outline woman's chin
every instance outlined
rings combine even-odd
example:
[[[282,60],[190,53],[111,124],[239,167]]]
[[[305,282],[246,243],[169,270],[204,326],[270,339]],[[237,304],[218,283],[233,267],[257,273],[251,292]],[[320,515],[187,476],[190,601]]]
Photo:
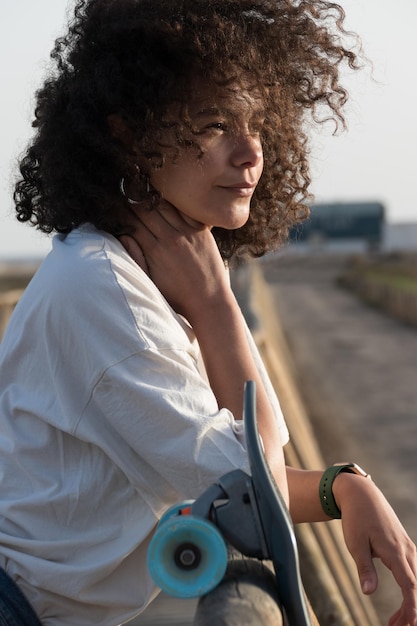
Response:
[[[244,209],[231,212],[220,221],[216,226],[223,228],[227,230],[233,230],[238,229],[242,227],[247,223],[250,213],[249,209]]]
[[[242,228],[247,222],[249,217],[249,213],[243,218],[238,220],[234,220],[234,221],[230,223],[230,225],[223,227],[226,229],[230,230],[234,230]]]

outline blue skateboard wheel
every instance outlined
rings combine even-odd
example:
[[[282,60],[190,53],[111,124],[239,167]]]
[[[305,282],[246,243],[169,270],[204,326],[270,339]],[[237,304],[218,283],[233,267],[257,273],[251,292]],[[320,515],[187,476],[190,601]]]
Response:
[[[174,505],[169,508],[162,516],[158,524],[158,527],[165,523],[168,519],[179,514],[182,509],[190,507],[194,502],[194,500],[185,500]]]
[[[227,565],[227,551],[225,543],[219,531],[211,522],[189,515],[187,516],[172,516],[165,521],[163,525],[158,527],[149,545],[147,561],[150,574],[157,585],[167,594],[179,598],[189,598],[198,597],[207,593],[221,581],[225,573]]]

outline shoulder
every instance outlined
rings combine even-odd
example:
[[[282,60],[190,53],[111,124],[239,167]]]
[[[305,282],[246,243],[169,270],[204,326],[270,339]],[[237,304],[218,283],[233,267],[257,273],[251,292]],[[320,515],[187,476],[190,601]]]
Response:
[[[190,341],[194,336],[170,306],[150,278],[135,262],[116,238],[89,225],[85,225],[64,236],[58,236],[54,238],[52,251],[38,273],[35,292],[42,294],[43,306],[48,306],[56,312],[61,311],[61,318],[73,326],[80,324],[88,328],[93,335],[99,329],[109,343],[114,336],[121,342],[123,336],[132,351],[148,348],[163,349],[190,349]]]
[[[86,224],[72,231],[66,235],[56,235],[53,240],[52,251],[46,258],[34,279],[38,288],[55,298],[57,294],[73,298],[67,302],[70,306],[85,300],[93,304],[93,297],[110,298],[116,298],[120,288],[129,285],[140,291],[150,282],[146,275],[129,256],[119,241],[111,235],[103,231],[99,231],[91,225]]]

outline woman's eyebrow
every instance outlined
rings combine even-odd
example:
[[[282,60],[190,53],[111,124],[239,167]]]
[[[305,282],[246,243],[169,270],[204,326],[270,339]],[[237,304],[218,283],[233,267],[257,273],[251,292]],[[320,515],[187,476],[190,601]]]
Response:
[[[219,109],[218,107],[208,107],[210,108],[206,108],[198,110],[195,114],[196,117],[205,117],[214,116],[227,113],[227,111],[223,109]]]
[[[217,107],[208,107],[201,109],[197,110],[193,117],[199,118],[215,116],[222,115],[237,118],[240,112],[239,109],[228,107],[221,108]],[[265,111],[263,107],[262,107],[252,109],[250,117],[257,119],[262,119],[265,115]]]

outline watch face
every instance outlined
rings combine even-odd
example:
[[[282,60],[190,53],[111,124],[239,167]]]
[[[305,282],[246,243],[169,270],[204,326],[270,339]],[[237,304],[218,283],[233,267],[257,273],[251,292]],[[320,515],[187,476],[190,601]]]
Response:
[[[370,477],[371,476],[358,465],[355,463],[351,462],[347,462],[345,463],[336,463],[333,465],[338,466],[342,466],[346,469],[344,469],[340,471],[344,471],[357,474],[364,477]]]

